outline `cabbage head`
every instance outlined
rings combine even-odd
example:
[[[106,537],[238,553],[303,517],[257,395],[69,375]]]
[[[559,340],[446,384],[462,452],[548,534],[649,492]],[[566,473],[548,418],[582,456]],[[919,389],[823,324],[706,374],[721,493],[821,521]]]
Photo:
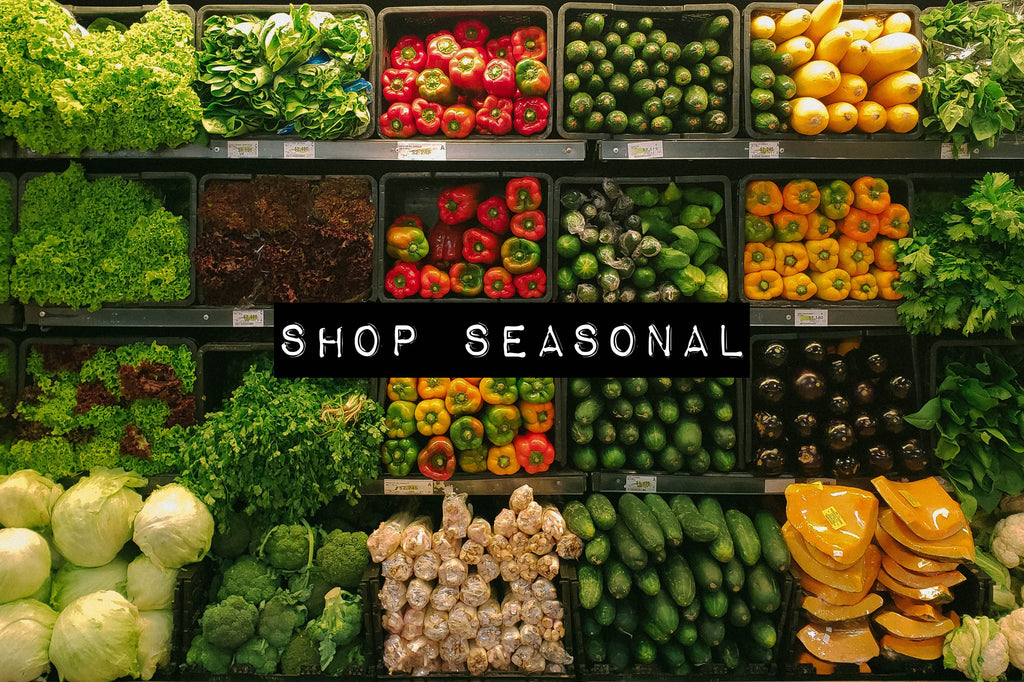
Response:
[[[150,495],[135,519],[134,540],[141,550],[159,567],[175,569],[202,559],[210,549],[214,532],[214,520],[205,504],[188,489],[178,484],[170,484],[157,490]]]
[[[128,562],[118,556],[114,560],[103,566],[88,568],[80,567],[67,562],[59,569],[54,578],[50,603],[58,612],[62,611],[78,598],[99,591],[110,590],[126,596],[126,581]]]
[[[158,667],[165,666],[170,663],[170,655],[173,620],[172,610],[168,610],[139,611],[140,636],[138,657],[140,669],[140,676],[142,680],[150,680]]]
[[[131,488],[145,485],[146,480],[137,474],[119,469],[107,469],[98,467],[62,495],[53,508],[52,523],[55,544],[65,559],[81,567],[93,567],[102,566],[112,561],[127,541],[132,538],[133,522],[142,506],[142,497]]]
[[[126,596],[140,611],[170,609],[173,602],[178,573],[179,569],[167,569],[156,566],[146,555],[139,555],[127,567],[127,589]]]
[[[64,492],[64,488],[50,479],[31,469],[24,469],[5,476],[0,476],[0,525],[7,527],[42,528],[50,525],[51,511],[56,501]]]
[[[108,682],[124,676],[139,677],[139,661],[140,623],[137,609],[124,596],[112,591],[100,591],[79,598],[58,615],[53,631],[49,654],[63,682]]]
[[[0,658],[0,680],[7,682],[29,682],[49,672],[49,659],[48,652],[53,628],[58,615],[44,603],[30,599],[24,599],[0,605],[0,651],[5,652]]]
[[[0,604],[30,597],[42,587],[50,573],[50,551],[45,539],[34,531],[23,528],[0,528]]]

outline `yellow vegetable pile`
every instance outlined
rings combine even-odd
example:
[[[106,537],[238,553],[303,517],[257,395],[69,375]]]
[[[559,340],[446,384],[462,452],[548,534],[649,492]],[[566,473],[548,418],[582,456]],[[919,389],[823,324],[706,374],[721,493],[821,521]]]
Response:
[[[796,636],[805,648],[798,654],[797,663],[813,665],[818,674],[832,674],[835,663],[859,664],[866,673],[866,663],[880,654],[889,660],[935,660],[942,657],[944,635],[960,625],[956,612],[943,613],[942,606],[954,600],[950,588],[966,580],[958,569],[960,561],[974,561],[974,544],[969,525],[958,504],[931,478],[905,484],[879,477],[871,481],[888,507],[879,509],[879,500],[871,492],[850,487],[795,484],[786,488],[787,521],[782,530],[794,562],[792,570],[804,592],[805,623]]]
[[[760,14],[751,18],[752,63],[751,78],[754,89],[769,90],[773,96],[751,96],[755,129],[764,134],[789,130],[806,135],[850,132],[873,133],[878,132],[907,133],[915,129],[919,116],[915,103],[922,91],[921,79],[913,70],[922,55],[922,44],[912,32],[913,19],[903,11],[884,15],[866,11],[850,11],[855,18],[843,18],[843,0],[824,0],[811,11],[799,7],[783,14]],[[782,86],[774,87],[772,80],[781,76]]]

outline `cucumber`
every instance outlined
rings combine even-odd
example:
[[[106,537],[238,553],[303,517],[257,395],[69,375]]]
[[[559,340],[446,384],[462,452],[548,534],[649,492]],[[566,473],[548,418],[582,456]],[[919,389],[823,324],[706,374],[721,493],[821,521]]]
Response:
[[[669,642],[660,647],[659,651],[662,661],[669,670],[673,670],[678,666],[686,664],[685,652],[682,647],[675,643]]]
[[[621,382],[614,378],[609,378],[602,382],[600,392],[603,397],[609,400],[615,400],[621,398],[622,388]],[[614,409],[614,402],[613,404],[613,411]]]
[[[750,623],[751,619],[751,613],[749,608],[746,603],[740,595],[734,594],[729,598],[729,608],[727,616],[730,624],[736,628],[744,627]]]
[[[744,648],[744,654],[748,663],[761,664],[766,664],[771,663],[774,657],[772,649],[767,649],[755,644],[751,643]]]
[[[631,467],[639,471],[651,471],[654,467],[654,457],[650,451],[642,447],[632,448],[629,454],[629,463]]]
[[[569,385],[569,392],[574,398],[584,399],[590,396],[592,388],[591,382],[587,379],[583,378],[573,378]]]
[[[715,539],[711,541],[709,549],[713,557],[723,563],[729,561],[734,555],[734,549],[733,542],[726,523],[721,505],[715,497],[703,497],[697,505],[698,509],[705,520],[715,524],[717,530]]]
[[[702,595],[702,613],[712,618],[722,618],[727,614],[729,606],[729,599],[726,592],[719,590],[718,591],[706,592]]]
[[[778,609],[781,603],[781,594],[774,575],[764,562],[759,562],[747,572],[746,586],[748,602],[752,610],[764,613],[773,613]]]
[[[703,518],[690,497],[686,495],[675,495],[668,503],[675,514],[685,535],[695,542],[706,543],[713,541],[717,536],[718,530],[716,525]]]
[[[623,391],[626,396],[632,398],[638,398],[645,395],[648,389],[648,382],[646,378],[636,377],[638,378],[628,378],[623,381]]]
[[[623,672],[629,668],[631,659],[628,642],[627,638],[616,635],[606,636],[605,643],[607,654],[607,662],[616,672]]]
[[[594,524],[596,528],[604,531],[608,531],[615,525],[616,517],[616,511],[610,500],[604,495],[600,493],[593,493],[586,498],[585,505],[591,516]]]
[[[641,422],[650,422],[653,418],[655,414],[654,409],[650,401],[645,398],[634,403],[634,417]]]
[[[624,564],[619,560],[613,558],[608,560],[603,567],[605,588],[608,594],[613,598],[617,600],[622,600],[629,596],[632,586],[632,579],[629,572]]]
[[[712,618],[707,614],[703,614],[698,620],[697,627],[699,638],[710,647],[716,647],[723,641],[726,635],[726,627],[724,621],[719,618]]]
[[[751,619],[750,632],[754,640],[758,645],[767,649],[773,648],[777,641],[777,632],[775,627],[770,618],[764,615],[756,615]]]
[[[637,575],[635,581],[638,588],[642,592],[648,596],[656,596],[661,590],[661,584],[658,572],[654,567],[649,566]]]
[[[770,39],[753,39],[750,44],[751,57],[752,63],[762,63],[770,57],[775,52],[776,44]]]
[[[712,457],[705,448],[699,448],[696,452],[688,457],[686,463],[687,470],[690,474],[697,475],[703,474],[710,469],[712,462]]]
[[[718,472],[727,473],[732,471],[736,468],[737,459],[736,452],[729,450],[729,451],[718,448],[713,448],[710,454],[711,468]]]
[[[612,625],[620,631],[626,634],[631,634],[635,632],[639,626],[640,612],[636,605],[635,600],[629,599],[624,599],[616,604],[616,615]]]
[[[722,399],[725,395],[725,389],[719,382],[713,379],[709,379],[704,385],[704,394],[711,399],[714,400]]]
[[[701,612],[701,600],[695,598],[694,601],[688,606],[681,610],[681,615],[682,619],[687,622],[693,622],[695,623]]]
[[[722,422],[731,422],[734,416],[734,412],[732,404],[726,400],[721,400],[715,402],[712,408],[713,413],[716,419]]]
[[[683,418],[678,421],[673,430],[673,443],[684,455],[689,456],[698,452],[701,449],[703,433],[699,422],[694,419],[688,418]],[[684,406],[690,399],[689,395],[684,401]]]
[[[698,667],[705,665],[711,661],[712,656],[710,648],[703,642],[699,640],[687,648],[687,658],[691,665]]]
[[[582,622],[582,626],[585,638],[596,638],[600,636],[603,630],[602,626],[597,623],[589,613],[583,615]]]
[[[728,15],[720,15],[713,18],[706,20],[701,26],[699,30],[699,36],[702,38],[719,38],[726,35],[731,25],[731,21]]]
[[[667,473],[675,473],[682,469],[685,463],[685,458],[681,452],[672,444],[668,444],[662,451],[658,453],[658,464],[661,469]]]
[[[675,634],[675,638],[678,643],[684,646],[689,646],[698,640],[698,633],[696,623],[684,620]]]
[[[656,404],[656,408],[659,419],[665,424],[673,424],[678,421],[680,414],[680,408],[678,403],[674,398],[666,396],[659,399]]]
[[[604,588],[603,574],[597,568],[587,565],[579,565],[578,570],[579,598],[580,607],[587,610],[591,610],[596,608],[603,594]]]
[[[741,511],[734,509],[730,509],[725,512],[725,519],[735,548],[735,552],[743,563],[750,567],[754,565],[761,559],[761,545],[757,532],[751,519]]]
[[[670,641],[672,635],[649,616],[641,622],[641,630],[654,641],[658,643],[666,643]]]
[[[607,659],[607,651],[603,640],[599,635],[598,637],[588,638],[585,644],[585,654],[588,661],[593,664],[599,664],[604,663]]]
[[[608,561],[611,553],[611,542],[609,536],[602,532],[598,532],[585,546],[584,555],[587,561],[593,565],[600,565]]]
[[[604,404],[602,400],[596,397],[592,396],[578,403],[574,411],[574,419],[579,422],[585,424],[593,424],[603,413]]]
[[[735,428],[730,424],[717,424],[711,428],[712,441],[719,447],[726,450],[736,448],[737,438]]]
[[[627,420],[631,418],[633,414],[633,405],[626,399],[620,397],[612,402],[610,408],[611,415],[616,419]]]
[[[594,429],[592,425],[573,422],[569,429],[569,436],[573,443],[580,445],[587,445],[593,440],[594,434]]]
[[[739,646],[734,640],[727,639],[721,643],[717,650],[718,657],[728,670],[734,670],[739,667],[741,660]]]
[[[720,565],[712,557],[704,547],[695,547],[687,553],[687,559],[696,584],[700,590],[709,592],[719,590],[723,583],[723,576]]]
[[[616,613],[616,606],[614,601],[606,594],[602,594],[597,604],[593,610],[594,619],[601,625],[606,627],[611,625],[614,620]]]
[[[663,533],[666,543],[674,547],[680,546],[683,541],[683,532],[678,520],[669,506],[661,496],[653,493],[647,493],[643,500],[657,521]]]
[[[572,500],[564,507],[562,515],[566,523],[566,528],[571,532],[585,541],[591,540],[594,536],[596,531],[590,514],[584,505],[580,502],[576,500]]]
[[[667,557],[667,551],[663,548],[657,552],[653,552],[649,553],[649,560],[655,564],[661,565],[666,561]]]
[[[657,657],[657,648],[654,642],[647,636],[643,633],[639,633],[633,636],[633,656],[635,661],[639,664],[649,664],[654,662]]]
[[[641,547],[650,552],[659,552],[665,549],[665,537],[653,514],[640,498],[631,493],[625,493],[619,498],[618,511],[629,530]]]
[[[745,571],[740,561],[735,556],[731,559],[722,565],[723,579],[723,586],[726,591],[735,593],[741,591],[745,581]]]
[[[641,430],[641,437],[644,447],[653,452],[659,452],[667,445],[668,441],[665,430],[661,423],[656,421],[651,421]]]
[[[778,523],[770,512],[762,510],[757,513],[754,518],[754,523],[761,545],[763,559],[771,569],[779,573],[785,573],[789,568],[791,559],[789,550],[782,536],[780,527]]]
[[[593,426],[594,431],[594,439],[598,444],[609,445],[615,443],[617,439],[617,434],[615,426],[610,420],[602,418],[595,422]]]
[[[680,616],[678,608],[669,596],[663,592],[659,592],[658,594],[646,599],[645,604],[647,612],[650,617],[660,628],[664,630],[670,635],[678,629],[680,620]]]
[[[693,602],[696,594],[696,586],[692,572],[687,564],[677,552],[670,552],[660,570],[662,581],[666,590],[678,606],[685,608]]]
[[[647,554],[632,535],[621,518],[616,521],[610,532],[611,543],[614,552],[628,569],[634,571],[641,571],[646,567],[648,560]]]

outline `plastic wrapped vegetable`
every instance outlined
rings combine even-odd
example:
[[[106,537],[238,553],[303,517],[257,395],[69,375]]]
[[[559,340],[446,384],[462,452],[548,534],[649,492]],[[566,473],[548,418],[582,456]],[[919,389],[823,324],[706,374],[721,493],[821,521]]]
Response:
[[[384,642],[382,658],[384,664],[391,673],[400,672],[407,672],[410,668],[408,664],[405,644],[401,637],[397,635],[392,635]]]
[[[460,601],[449,612],[448,624],[450,636],[456,636],[467,640],[475,637],[479,627],[479,621],[476,608],[470,606]]]
[[[468,671],[472,675],[479,676],[486,672],[488,665],[488,657],[487,652],[484,648],[471,643],[468,651],[466,663]]]
[[[458,559],[449,559],[441,564],[438,573],[437,581],[440,586],[459,588],[464,583],[468,575],[468,568],[465,563]]]
[[[557,591],[553,583],[549,579],[539,578],[533,582],[532,589],[532,595],[539,600],[544,601],[548,601],[557,599]]]
[[[469,541],[474,542],[485,547],[488,545],[493,534],[490,523],[485,519],[481,517],[475,517],[467,530],[467,537]]]
[[[520,627],[520,637],[523,647],[539,647],[543,640],[540,629],[537,624],[523,622]]]
[[[388,611],[398,611],[407,603],[407,592],[408,586],[406,582],[389,578],[386,578],[383,582],[381,589],[378,596],[382,607]]]
[[[567,653],[561,642],[556,642],[546,641],[541,643],[540,648],[540,652],[546,660],[559,665],[567,665],[573,662],[573,657]]]
[[[510,583],[519,577],[519,566],[517,562],[513,560],[500,562],[500,575],[502,580],[508,583]]]
[[[411,666],[414,670],[420,668],[425,668],[429,669],[439,658],[439,643],[424,636],[420,636],[415,638],[407,643],[406,648],[407,657]]]
[[[541,605],[542,611],[545,616],[553,619],[554,620],[561,620],[564,616],[564,608],[561,602],[555,598],[550,600],[542,600]]]
[[[514,490],[511,495],[509,503],[512,511],[517,515],[527,508],[529,504],[533,503],[533,489],[528,485],[524,485]]]
[[[540,653],[537,647],[523,645],[512,654],[512,663],[525,671],[529,673],[542,673],[546,666],[546,662],[544,658]]]
[[[429,603],[434,587],[430,582],[415,578],[408,583],[408,587],[405,594],[407,603],[414,609],[425,609]]]
[[[498,562],[513,560],[513,555],[508,537],[500,535],[495,535],[487,547],[487,552]]]
[[[459,589],[455,587],[451,587],[437,586],[434,590],[431,596],[431,606],[440,611],[450,611],[459,600]]]
[[[527,543],[526,547],[527,551],[539,556],[547,554],[555,549],[556,543],[553,537],[542,531],[532,536]]]
[[[440,530],[434,533],[432,540],[433,549],[442,561],[459,556],[461,548],[461,543],[452,531]]]
[[[401,513],[383,522],[370,535],[367,541],[367,547],[374,562],[381,563],[391,554],[399,548],[401,543],[403,532],[410,520],[408,513]]]
[[[521,601],[532,596],[532,581],[520,577],[508,584],[514,597]]]
[[[465,663],[467,658],[469,645],[466,639],[451,634],[441,643],[440,652],[440,656],[441,660],[447,663],[459,666]]]
[[[435,607],[431,606],[426,609],[423,625],[423,632],[424,636],[435,642],[440,642],[447,638],[449,632],[448,625],[448,613],[434,608]]]
[[[543,617],[543,613],[541,608],[540,601],[535,598],[531,597],[523,601],[521,610],[523,624],[539,625]]]
[[[517,527],[520,531],[529,536],[540,532],[543,519],[543,511],[541,507],[538,503],[531,501],[522,511],[518,512],[516,521]]]
[[[477,607],[483,604],[490,598],[491,590],[489,583],[482,578],[479,574],[474,573],[468,576],[461,589],[460,595],[461,600],[468,605],[473,607]]]
[[[478,607],[478,615],[481,627],[500,626],[502,622],[501,606],[493,596],[483,604]]]
[[[539,558],[537,564],[536,569],[539,576],[552,581],[558,575],[560,568],[560,564],[559,557],[554,554],[548,554]]]
[[[579,537],[567,531],[558,542],[556,546],[556,551],[559,557],[563,559],[578,559],[583,551],[583,544]]]
[[[517,530],[509,539],[509,547],[514,556],[517,557],[522,553],[526,551],[531,536],[521,531]]]
[[[420,608],[407,608],[403,615],[403,627],[401,633],[402,638],[410,641],[423,636],[423,629],[425,617],[425,610]]]
[[[501,671],[508,670],[511,662],[511,656],[508,650],[502,643],[488,650],[488,661],[489,665],[492,669]]]
[[[403,531],[401,543],[401,550],[411,557],[416,558],[432,549],[432,534],[431,521],[429,517],[424,516],[418,518]]]
[[[520,577],[528,581],[533,581],[538,577],[538,573],[537,569],[539,557],[531,552],[525,552],[519,556],[518,560]]]
[[[468,565],[477,565],[484,555],[486,550],[485,546],[472,540],[468,540],[463,544],[458,558],[464,563]]]
[[[500,576],[500,568],[499,564],[493,556],[489,555],[485,555],[477,565],[477,572],[480,577],[488,583],[496,579]]]
[[[478,645],[488,650],[499,644],[500,640],[501,628],[497,626],[486,626],[479,629],[475,640]]]
[[[402,611],[396,611],[386,610],[382,615],[382,626],[385,631],[392,634],[401,634],[404,627],[404,621]]]
[[[436,579],[441,560],[435,552],[431,551],[418,556],[415,560],[413,566],[413,572],[416,578],[427,581]]]
[[[465,538],[472,519],[471,511],[467,504],[467,494],[463,493],[458,494],[450,491],[445,496],[442,503],[442,529],[453,533],[454,538]]]
[[[496,534],[505,538],[510,538],[518,529],[516,523],[516,513],[505,507],[497,516],[493,525],[493,532]]]
[[[556,542],[566,530],[566,526],[565,521],[560,511],[552,505],[548,505],[543,508],[542,525],[542,531],[552,538]]]
[[[400,550],[392,553],[382,564],[382,573],[385,577],[400,581],[405,581],[409,580],[413,572],[413,559]]]
[[[502,619],[503,625],[506,627],[514,626],[520,622],[522,617],[521,611],[522,607],[521,601],[511,594],[507,594],[504,598],[501,605]],[[515,647],[508,647],[511,649],[517,648]],[[502,643],[508,644],[506,641]]]

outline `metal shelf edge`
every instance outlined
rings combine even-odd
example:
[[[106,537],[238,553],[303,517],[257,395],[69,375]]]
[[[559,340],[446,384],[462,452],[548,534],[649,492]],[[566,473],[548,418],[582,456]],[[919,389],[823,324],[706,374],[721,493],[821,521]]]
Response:
[[[157,307],[139,308],[119,307],[101,308],[95,311],[29,305],[24,308],[25,323],[53,327],[121,326],[134,327],[272,327],[274,323],[274,307],[248,308],[210,307],[197,306],[189,307]],[[236,319],[235,313],[254,313],[258,316],[256,320]]]
[[[555,475],[519,475],[506,477],[492,476],[473,478],[454,478],[447,481],[435,481],[417,476],[394,478],[387,477],[374,480],[368,484],[360,491],[362,495],[372,496],[389,495],[443,495],[448,487],[459,493],[466,493],[470,495],[507,495],[524,484],[530,485],[536,495],[583,495],[587,490],[587,474],[579,472],[569,472]]]

